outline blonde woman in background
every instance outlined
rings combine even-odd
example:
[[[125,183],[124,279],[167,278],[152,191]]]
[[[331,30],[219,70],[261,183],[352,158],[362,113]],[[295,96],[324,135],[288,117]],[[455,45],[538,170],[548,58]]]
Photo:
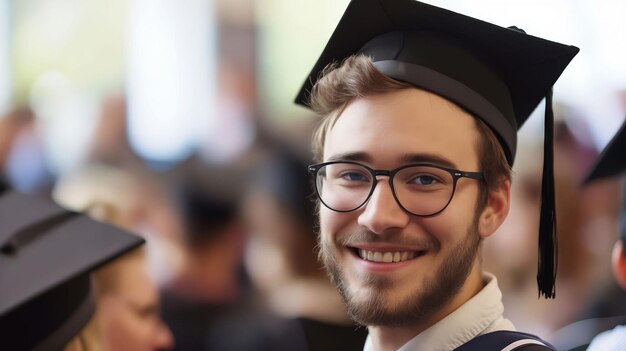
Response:
[[[117,228],[99,223],[80,213],[67,210],[45,198],[22,194],[6,189],[0,196],[0,297],[0,349],[17,351],[80,350],[98,351],[103,349],[104,335],[98,326],[100,319],[98,315],[102,307],[92,278],[118,264],[117,258],[125,262],[138,252],[136,248],[143,244],[145,240]]]
[[[94,293],[98,306],[93,322],[88,325],[82,334],[88,343],[98,338],[102,347],[97,350],[114,351],[170,350],[173,346],[174,342],[170,329],[161,321],[159,295],[156,285],[151,279],[148,271],[146,250],[140,249],[133,252],[100,269],[93,274]],[[99,220],[130,230],[136,230],[143,212],[140,189],[130,174],[116,168],[100,165],[86,168],[61,180],[54,191],[54,198],[63,205],[73,209],[89,208],[89,214]],[[81,345],[80,339],[72,345]]]

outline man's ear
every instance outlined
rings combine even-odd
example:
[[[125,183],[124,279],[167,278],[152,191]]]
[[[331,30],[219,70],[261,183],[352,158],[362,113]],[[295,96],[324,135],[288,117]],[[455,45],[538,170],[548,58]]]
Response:
[[[502,180],[497,187],[488,192],[486,204],[479,218],[478,229],[481,237],[485,238],[493,234],[500,226],[504,221],[508,214],[510,207],[510,192],[511,184],[510,180]]]
[[[612,263],[613,273],[615,278],[617,282],[622,288],[622,289],[626,290],[626,258],[624,250],[624,245],[622,240],[618,240],[614,245],[612,256]]]

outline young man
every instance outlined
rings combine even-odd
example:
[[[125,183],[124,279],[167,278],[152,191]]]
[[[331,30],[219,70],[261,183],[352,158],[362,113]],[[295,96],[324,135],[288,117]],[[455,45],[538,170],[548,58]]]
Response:
[[[515,156],[516,131],[544,96],[579,49],[525,35],[519,28],[507,29],[411,0],[353,0],[295,101],[308,105],[324,117],[313,145],[320,163],[310,166],[320,203],[320,256],[341,293],[353,318],[370,329],[365,350],[551,350],[540,338],[514,331],[513,323],[503,318],[503,308],[496,278],[481,269],[480,243],[499,227],[509,211],[510,167]],[[540,265],[538,279],[541,294],[554,298],[554,216],[551,165],[551,128],[547,128],[542,216]],[[551,101],[547,98],[546,125],[552,127]]]
[[[586,183],[600,179],[622,175],[626,169],[626,155],[624,152],[626,149],[626,123],[624,123],[621,128],[604,150],[595,165],[586,179]],[[620,287],[626,290],[626,220],[625,216],[626,207],[622,207],[620,229],[620,238],[614,245],[612,256],[612,265],[614,276]],[[592,351],[613,351],[624,350],[626,347],[626,325],[620,325],[608,331],[603,332],[593,339],[587,350]],[[623,323],[624,315],[619,318]],[[617,320],[614,317],[610,320]],[[584,346],[580,348],[582,350]]]

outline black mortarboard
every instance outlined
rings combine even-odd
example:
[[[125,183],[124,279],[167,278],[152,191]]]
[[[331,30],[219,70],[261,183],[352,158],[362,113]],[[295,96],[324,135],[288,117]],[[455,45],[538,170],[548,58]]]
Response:
[[[626,120],[618,131],[604,149],[587,175],[583,184],[587,184],[593,181],[609,177],[613,177],[625,173],[626,169]],[[626,244],[626,206],[622,206],[620,213],[620,239]]]
[[[604,149],[587,175],[584,182],[587,183],[598,179],[615,176],[625,171],[626,171],[626,120],[619,130]]]
[[[547,297],[554,297],[554,282],[556,271],[556,249],[552,139],[552,123],[551,88],[568,64],[578,52],[578,48],[557,43],[525,34],[522,30],[513,27],[505,28],[440,8],[412,0],[352,0],[321,55],[297,96],[296,103],[307,106],[310,93],[325,67],[355,54],[364,54],[372,57],[375,67],[385,75],[437,94],[454,102],[485,122],[494,131],[504,149],[508,162],[512,165],[516,153],[517,131],[544,97],[546,97],[546,122],[539,244],[540,248],[538,281],[540,293]]]
[[[111,226],[97,222],[84,215],[66,210],[49,200],[8,191],[0,195],[0,342],[4,350],[61,350],[89,321],[95,309],[95,305],[91,295],[90,272],[143,243],[142,239]]]

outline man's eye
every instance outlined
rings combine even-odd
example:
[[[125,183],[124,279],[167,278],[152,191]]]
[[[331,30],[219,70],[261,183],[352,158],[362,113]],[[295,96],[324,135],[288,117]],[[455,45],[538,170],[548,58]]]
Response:
[[[368,181],[368,177],[365,174],[357,172],[346,172],[341,175],[341,178],[348,181],[361,182],[365,181],[366,182]]]
[[[412,183],[419,185],[432,185],[438,182],[436,178],[428,175],[421,175],[413,178]]]

